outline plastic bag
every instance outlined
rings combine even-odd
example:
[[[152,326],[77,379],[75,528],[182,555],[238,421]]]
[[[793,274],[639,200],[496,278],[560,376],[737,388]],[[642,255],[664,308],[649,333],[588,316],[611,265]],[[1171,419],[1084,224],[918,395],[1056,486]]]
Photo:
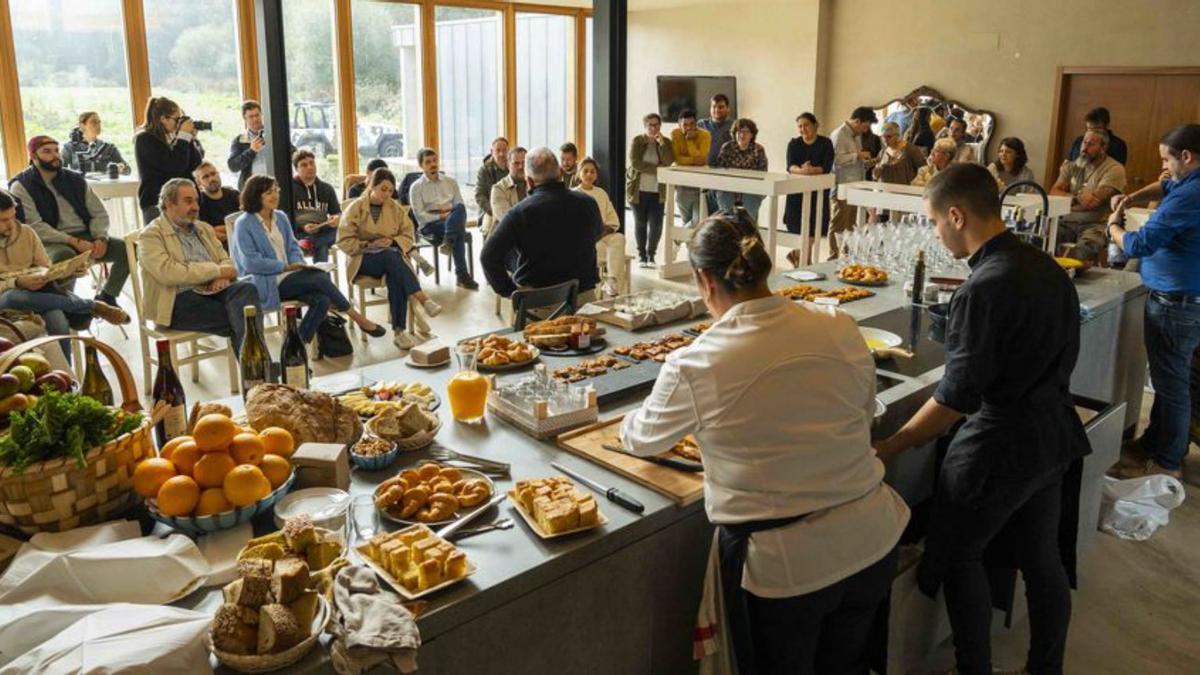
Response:
[[[1105,476],[1104,481],[1101,526],[1102,530],[1119,538],[1141,541],[1148,539],[1159,527],[1169,524],[1169,511],[1181,505],[1186,497],[1182,483],[1174,477],[1162,474],[1123,480]]]

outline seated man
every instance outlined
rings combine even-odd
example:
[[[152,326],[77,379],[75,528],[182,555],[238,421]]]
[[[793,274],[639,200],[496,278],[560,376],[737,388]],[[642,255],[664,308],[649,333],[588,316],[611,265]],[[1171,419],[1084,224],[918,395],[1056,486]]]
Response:
[[[543,288],[578,278],[580,305],[595,298],[595,288],[599,282],[595,244],[605,232],[599,207],[592,197],[567,188],[561,179],[559,165],[552,151],[547,148],[538,148],[528,153],[528,170],[531,186],[530,195],[510,210],[493,231],[483,246],[481,261],[487,280],[497,294],[506,297],[519,288]],[[511,279],[504,263],[514,252],[518,257]]]
[[[918,168],[917,175],[910,183],[914,186],[926,186],[932,178],[952,163],[957,147],[952,138],[941,138],[936,140],[925,165]]]
[[[244,307],[251,305],[261,309],[258,291],[250,281],[238,280],[234,264],[209,225],[199,221],[199,198],[197,189],[189,179],[175,178],[163,185],[160,198],[161,215],[143,229],[139,241],[138,263],[142,272],[144,318],[153,321],[160,327],[201,332],[232,338],[234,353],[238,354],[245,332]]]
[[[108,237],[109,217],[102,203],[81,173],[62,166],[58,141],[45,135],[32,138],[28,146],[31,165],[12,179],[10,189],[19,202],[18,219],[32,227],[44,245],[51,262],[56,263],[89,251],[94,261],[111,263],[108,279],[95,297],[108,305],[117,306],[117,299],[128,277],[128,264],[125,244],[121,239]]]
[[[326,262],[329,258],[329,252],[336,240],[338,220],[341,213],[340,202],[333,187],[319,178],[314,154],[307,150],[299,150],[293,156],[292,162],[295,170],[292,183],[292,203],[287,214],[291,220],[296,238],[304,251],[312,256],[314,262]]]
[[[1123,191],[1126,183],[1125,169],[1120,163],[1107,155],[1108,135],[1106,131],[1092,130],[1084,134],[1079,158],[1064,161],[1057,180],[1049,194],[1072,197],[1071,213],[1059,218],[1058,243],[1076,243],[1067,256],[1087,261],[1095,261],[1107,244],[1105,222],[1110,212],[1110,201],[1113,196]]]
[[[221,177],[215,165],[206,159],[193,172],[196,184],[200,188],[199,203],[199,220],[211,226],[218,239],[228,248],[228,239],[225,222],[227,216],[240,212],[240,194],[238,190],[222,186]]]
[[[386,161],[381,158],[376,158],[369,161],[366,167],[365,174],[359,174],[353,178],[359,179],[347,189],[346,196],[347,199],[355,199],[361,196],[366,190],[367,181],[374,170],[379,169],[388,169],[389,167]],[[400,196],[398,190],[391,195],[393,199],[400,201]]]
[[[1110,157],[1125,166],[1127,159],[1127,144],[1113,132],[1110,126],[1111,122],[1110,113],[1106,107],[1098,107],[1089,111],[1085,116],[1085,132],[1094,130],[1108,132],[1109,142],[1106,152]],[[1075,138],[1068,152],[1068,159],[1073,161],[1080,155],[1083,141],[1083,134]]]
[[[409,196],[412,212],[417,221],[421,235],[440,244],[442,252],[452,254],[459,287],[471,290],[478,290],[478,284],[470,275],[466,254],[465,239],[468,235],[465,229],[467,216],[466,209],[458,184],[453,178],[439,173],[439,157],[434,149],[424,148],[418,152],[418,162],[422,169],[422,175],[411,185]]]
[[[949,122],[948,135],[956,144],[956,150],[953,161],[956,163],[978,163],[978,160],[975,148],[971,143],[966,133],[967,126],[964,120],[954,116]]]
[[[565,142],[560,147],[560,165],[562,173],[562,180],[567,187],[572,189],[576,187],[580,184],[578,159],[578,148],[573,142]]]
[[[527,196],[528,189],[525,170],[526,149],[522,147],[517,147],[508,151],[506,161],[506,175],[492,187],[490,195],[490,208],[495,217],[490,226],[484,233],[486,237],[512,208]]]
[[[508,175],[509,141],[504,137],[497,137],[492,141],[490,154],[485,159],[477,173],[475,187],[475,201],[480,210],[479,215],[481,230],[486,237],[501,216],[493,213],[490,199],[493,187]]]

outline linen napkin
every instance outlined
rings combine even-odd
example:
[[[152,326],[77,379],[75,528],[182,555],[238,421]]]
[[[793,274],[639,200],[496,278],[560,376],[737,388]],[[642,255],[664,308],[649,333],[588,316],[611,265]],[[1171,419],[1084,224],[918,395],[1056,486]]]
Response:
[[[381,587],[375,572],[364,566],[347,566],[339,572],[334,583],[334,606],[329,631],[335,638],[331,646],[331,659],[334,670],[343,675],[357,675],[379,664],[386,662],[401,673],[416,672],[416,652],[421,642],[419,631],[412,614],[402,606],[400,597],[391,591]]]

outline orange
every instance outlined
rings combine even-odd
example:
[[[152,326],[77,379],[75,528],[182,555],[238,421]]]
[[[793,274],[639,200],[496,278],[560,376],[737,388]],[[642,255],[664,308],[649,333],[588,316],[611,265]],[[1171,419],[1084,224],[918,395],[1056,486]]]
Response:
[[[232,510],[234,507],[225,497],[223,490],[219,487],[211,487],[203,490],[200,495],[199,500],[194,513],[195,516],[207,516]]]
[[[269,454],[262,457],[261,470],[270,483],[272,489],[277,488],[285,482],[291,473],[291,466],[287,459],[277,455]]]
[[[157,495],[157,505],[160,512],[168,516],[188,516],[193,512],[200,498],[200,488],[194,480],[187,476],[176,476],[167,480],[160,488]]]
[[[163,458],[170,459],[175,449],[184,442],[190,442],[193,440],[191,436],[182,436],[169,440],[159,451],[159,456]]]
[[[214,414],[203,415],[196,423],[192,435],[198,448],[202,452],[226,451],[240,428],[226,415]]]
[[[265,445],[263,441],[256,433],[240,433],[234,437],[229,452],[237,464],[246,464],[259,465],[265,452]]]
[[[235,466],[225,477],[223,483],[224,494],[229,501],[236,506],[247,506],[269,495],[271,491],[271,484],[258,467],[247,464]]]
[[[203,488],[213,488],[222,486],[225,476],[237,465],[228,454],[221,452],[213,452],[203,454],[195,464],[192,474],[198,484]]]
[[[172,453],[170,461],[174,463],[178,472],[182,474],[192,475],[194,466],[201,456],[201,453],[193,441],[186,441],[175,448]]]
[[[177,474],[175,465],[169,459],[159,458],[148,458],[138,464],[133,473],[133,483],[135,491],[144,498],[154,497],[163,483]]]
[[[263,440],[265,447],[265,453],[277,455],[286,458],[290,458],[294,451],[295,447],[295,442],[293,436],[288,430],[278,427],[270,427],[258,433]]]

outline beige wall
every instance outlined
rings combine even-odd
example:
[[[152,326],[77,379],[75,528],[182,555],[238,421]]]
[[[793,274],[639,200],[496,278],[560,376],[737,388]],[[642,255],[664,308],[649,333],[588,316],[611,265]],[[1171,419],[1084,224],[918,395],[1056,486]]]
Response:
[[[794,118],[801,112],[813,109],[817,85],[817,45],[819,0],[727,0],[715,2],[698,2],[667,9],[631,10],[629,16],[627,132],[631,138],[642,131],[642,115],[657,110],[656,75],[697,75],[736,76],[738,80],[738,103],[741,114],[754,119],[760,130],[758,141],[766,147],[771,170],[784,171],[786,143],[795,133]],[[708,116],[706,103],[699,115]]]
[[[1158,0],[1149,3],[1084,0],[959,0],[955,2],[916,1],[900,4],[887,0],[859,0],[831,3],[828,59],[825,63],[826,91],[818,105],[829,122],[847,115],[857,105],[879,105],[925,83],[947,96],[997,113],[999,130],[989,149],[994,153],[1000,136],[1018,136],[1025,142],[1034,174],[1041,180],[1048,148],[1057,66],[1164,66],[1200,64],[1200,54],[1196,49],[1196,30],[1200,25],[1200,3],[1195,0]],[[895,21],[895,29],[880,25],[886,18]],[[1113,128],[1120,135],[1121,119],[1114,119]]]

